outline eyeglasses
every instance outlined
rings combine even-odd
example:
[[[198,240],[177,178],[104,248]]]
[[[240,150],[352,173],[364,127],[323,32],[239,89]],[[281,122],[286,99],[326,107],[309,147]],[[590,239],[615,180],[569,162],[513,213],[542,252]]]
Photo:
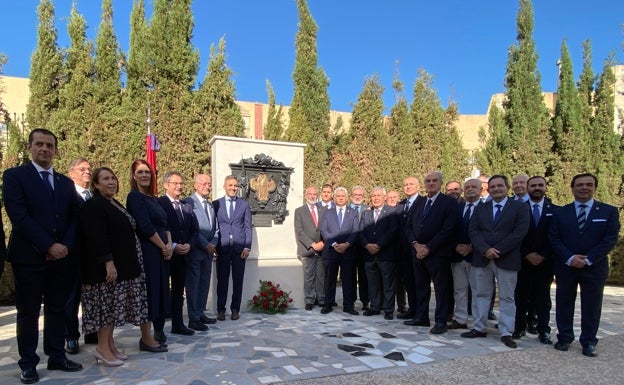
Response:
[[[170,184],[172,184],[178,186],[178,185],[181,186],[183,185],[183,182],[171,182],[169,181],[165,183]]]

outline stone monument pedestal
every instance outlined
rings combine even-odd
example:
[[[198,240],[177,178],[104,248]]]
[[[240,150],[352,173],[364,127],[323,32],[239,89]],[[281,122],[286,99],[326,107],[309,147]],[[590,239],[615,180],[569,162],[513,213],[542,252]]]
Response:
[[[279,199],[274,194],[287,192],[286,203],[281,199],[279,214],[262,214],[263,202],[258,207],[258,196],[263,195],[258,192],[250,191],[252,183],[248,180],[238,180],[248,192],[247,199],[255,214],[252,214],[253,236],[251,252],[246,262],[241,307],[241,312],[247,312],[247,303],[258,290],[260,280],[270,280],[281,285],[282,290],[291,293],[295,307],[304,307],[302,263],[297,258],[294,228],[294,210],[303,204],[304,189],[303,185],[304,153],[305,144],[245,139],[233,137],[215,136],[210,141],[212,152],[212,190],[213,200],[225,195],[223,188],[225,177],[229,175],[239,176],[241,169],[250,176],[262,173],[271,176],[275,183],[275,191],[271,194],[272,198],[266,205],[266,209]],[[280,182],[277,177],[272,177],[268,171],[264,173],[259,167],[251,167],[243,160],[253,158],[260,153],[288,168],[293,168],[288,185]],[[207,309],[216,313],[217,293],[216,263],[213,268]],[[229,312],[232,283],[230,279],[226,308]],[[278,170],[275,175],[286,175]],[[242,167],[235,165],[242,163]]]

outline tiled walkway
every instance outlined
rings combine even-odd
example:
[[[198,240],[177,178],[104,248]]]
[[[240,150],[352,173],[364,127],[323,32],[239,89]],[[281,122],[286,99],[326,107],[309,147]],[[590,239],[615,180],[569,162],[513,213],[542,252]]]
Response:
[[[199,332],[189,337],[169,334],[169,352],[160,354],[138,352],[138,328],[128,327],[116,331],[117,345],[131,357],[123,366],[114,369],[97,366],[91,354],[95,346],[83,346],[80,355],[69,357],[83,363],[85,370],[75,373],[50,372],[45,369],[45,356],[40,352],[42,363],[37,368],[44,384],[141,384],[145,385],[172,384],[262,384],[332,376],[383,369],[389,370],[511,350],[501,344],[497,330],[491,327],[488,338],[472,340],[463,339],[459,335],[463,330],[453,330],[438,336],[429,334],[429,328],[404,326],[400,320],[385,321],[382,316],[352,316],[341,312],[339,308],[327,315],[321,315],[318,307],[310,312],[300,309],[290,310],[287,314],[271,316],[243,312],[240,320],[219,322],[207,332]],[[18,383],[17,348],[15,338],[15,309],[10,307],[0,307],[0,385]],[[604,302],[600,336],[624,334],[624,288],[608,288]],[[534,336],[529,335],[519,341],[519,349],[553,349],[539,343]]]

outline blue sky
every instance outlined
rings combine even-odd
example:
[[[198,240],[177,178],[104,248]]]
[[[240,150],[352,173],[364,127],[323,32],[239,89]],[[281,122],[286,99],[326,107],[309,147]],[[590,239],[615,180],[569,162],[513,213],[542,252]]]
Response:
[[[379,76],[385,88],[384,100],[387,113],[395,101],[391,85],[396,69],[404,84],[406,97],[410,101],[414,82],[421,67],[434,76],[434,85],[444,106],[452,98],[458,102],[461,114],[482,114],[486,112],[491,94],[504,91],[504,77],[508,48],[515,43],[518,0],[441,0],[435,1],[400,0],[308,0],[310,10],[319,27],[318,42],[319,63],[330,77],[329,91],[332,110],[351,111],[366,78],[374,74]],[[235,73],[234,79],[239,100],[267,103],[266,78],[273,84],[278,103],[291,104],[293,89],[294,43],[298,20],[295,0],[194,0],[193,5],[195,23],[193,44],[199,50],[201,61],[198,82],[203,80],[211,44],[216,44],[221,36],[226,36],[228,63]],[[582,42],[588,38],[592,40],[594,71],[598,74],[610,52],[616,53],[616,63],[623,63],[624,0],[534,0],[535,38],[544,91],[556,91],[557,61],[562,41],[567,40],[577,78],[582,66]],[[28,77],[30,69],[30,57],[36,46],[37,0],[0,0],[2,12],[0,51],[10,58],[4,69],[4,75]],[[122,48],[127,51],[132,0],[113,0],[115,29]],[[88,22],[88,38],[95,38],[100,20],[101,4],[100,0],[73,0]],[[60,47],[68,47],[67,26],[72,0],[55,0],[55,6]],[[153,0],[146,0],[149,17]]]

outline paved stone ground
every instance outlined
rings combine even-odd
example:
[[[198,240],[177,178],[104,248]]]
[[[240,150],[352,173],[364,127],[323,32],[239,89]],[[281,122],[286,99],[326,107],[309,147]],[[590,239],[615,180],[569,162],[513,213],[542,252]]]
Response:
[[[169,334],[169,352],[159,354],[138,352],[139,329],[129,326],[116,331],[117,345],[131,357],[123,366],[114,369],[97,366],[92,356],[94,345],[82,346],[80,354],[70,357],[84,365],[85,370],[75,373],[50,372],[45,369],[46,356],[39,351],[42,361],[38,367],[42,383],[48,384],[147,385],[174,384],[264,384],[295,381],[301,384],[454,384],[460,382],[468,384],[505,384],[572,383],[589,382],[595,384],[619,383],[624,370],[621,364],[621,353],[624,343],[624,288],[608,287],[604,299],[597,360],[583,357],[578,344],[574,344],[570,352],[564,353],[539,343],[534,336],[528,335],[518,342],[519,350],[508,349],[501,343],[496,329],[491,327],[487,338],[471,340],[461,338],[455,330],[439,336],[429,334],[428,328],[404,326],[400,320],[385,321],[381,316],[368,317],[347,315],[338,309],[327,315],[321,315],[318,307],[310,312],[300,309],[290,310],[287,314],[271,316],[243,312],[240,320],[219,322],[207,332],[199,332],[190,337]],[[15,308],[0,306],[0,385],[19,383],[18,357],[15,336]]]

